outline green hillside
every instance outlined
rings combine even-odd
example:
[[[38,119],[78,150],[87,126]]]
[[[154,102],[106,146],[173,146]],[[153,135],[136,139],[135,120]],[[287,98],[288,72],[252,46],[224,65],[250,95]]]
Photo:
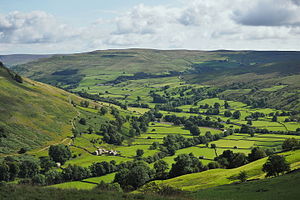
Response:
[[[48,85],[23,78],[23,83],[17,82],[14,77],[14,73],[6,68],[1,63],[0,70],[0,125],[2,132],[0,140],[0,154],[16,153],[21,148],[26,148],[29,150],[34,148],[43,147],[51,144],[65,141],[66,137],[72,135],[71,131],[72,127],[71,123],[73,119],[77,114],[76,110],[69,101],[73,100],[78,102],[79,98],[72,94]]]
[[[281,108],[292,110],[300,110],[299,96],[300,74],[300,52],[260,51],[204,51],[170,50],[132,49],[125,50],[108,50],[77,54],[65,55],[59,55],[21,65],[15,66],[13,69],[25,76],[36,80],[68,89],[74,91],[86,91],[89,93],[102,93],[110,87],[114,90],[109,97],[117,99],[122,99],[127,94],[123,87],[134,83],[138,84],[142,82],[139,88],[148,84],[154,82],[158,79],[173,79],[182,84],[193,83],[216,87],[221,89],[217,96],[227,99],[253,103],[262,102],[268,107]],[[164,81],[165,85],[169,81]]]
[[[221,200],[226,199],[235,200],[239,200],[241,199],[246,200],[250,200],[254,199],[259,200],[266,200],[271,199],[269,200],[280,199],[298,199],[300,194],[299,190],[300,178],[300,172],[298,171],[282,176],[273,178],[256,181],[253,181],[240,184],[233,184],[221,186],[203,190],[196,191],[191,194],[192,198],[202,200],[200,199]]]
[[[11,66],[19,64],[25,64],[25,63],[37,60],[44,58],[47,58],[52,56],[51,54],[47,54],[43,55],[44,54],[13,54],[11,55],[0,55],[0,61],[6,65],[7,66]]]
[[[232,169],[218,169],[208,170],[208,171],[181,176],[171,179],[160,181],[156,181],[156,183],[170,186],[179,188],[188,191],[194,191],[232,183],[238,181],[235,179],[231,180],[231,177],[237,176],[241,171],[245,171],[248,175],[248,179],[257,179],[264,178],[265,174],[262,170],[262,165],[266,162],[267,158],[264,158],[240,167]],[[300,150],[288,152],[282,154],[291,165],[292,169],[298,169],[300,165]]]

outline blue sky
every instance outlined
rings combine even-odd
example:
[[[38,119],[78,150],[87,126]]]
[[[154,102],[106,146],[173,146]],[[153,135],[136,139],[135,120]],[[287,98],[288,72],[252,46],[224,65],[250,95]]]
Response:
[[[76,26],[83,25],[86,23],[90,23],[93,19],[101,17],[104,18],[111,18],[117,15],[118,12],[125,12],[131,8],[136,5],[141,4],[152,6],[159,5],[176,5],[180,1],[172,0],[148,0],[143,1],[139,0],[0,0],[1,5],[0,8],[0,13],[6,14],[13,11],[32,12],[30,11],[40,10],[54,15],[58,18],[65,22],[71,23]]]
[[[169,49],[192,49],[209,50],[222,49],[281,50],[300,50],[300,0],[220,0],[216,1],[208,0],[168,0],[162,1],[156,0],[144,1],[132,0],[128,1],[120,0],[10,0],[0,0],[0,54],[23,53],[67,53],[89,51],[98,49],[119,48],[146,48]]]

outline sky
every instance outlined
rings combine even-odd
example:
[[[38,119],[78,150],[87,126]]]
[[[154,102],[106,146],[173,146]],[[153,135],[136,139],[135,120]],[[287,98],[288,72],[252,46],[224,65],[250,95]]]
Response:
[[[162,0],[26,0],[0,0],[0,54],[30,53],[35,54],[58,53],[73,53],[90,51],[102,49],[146,48],[163,49],[178,49],[215,50],[219,49],[242,50],[300,50],[300,0]]]

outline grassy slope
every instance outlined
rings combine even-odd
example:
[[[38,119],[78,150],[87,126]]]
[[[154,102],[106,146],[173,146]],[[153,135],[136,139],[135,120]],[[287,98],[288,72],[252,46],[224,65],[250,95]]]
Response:
[[[162,181],[157,181],[157,183],[170,185],[171,186],[180,188],[184,190],[191,191],[208,188],[221,185],[228,184],[234,182],[234,181],[228,179],[229,177],[237,175],[242,171],[246,171],[249,176],[249,179],[258,178],[264,178],[264,173],[262,170],[262,165],[266,162],[267,158],[261,159],[238,168],[230,169],[215,169],[197,173],[185,175],[171,179],[166,180]],[[296,151],[288,152],[281,154],[285,155],[288,162],[291,163],[292,169],[299,168],[300,164],[300,150]]]
[[[10,66],[16,65],[18,64],[22,64],[33,61],[43,58],[47,58],[53,56],[50,54],[43,55],[41,54],[14,54],[10,55],[0,55],[0,61],[4,63],[5,65]]]
[[[242,199],[245,200],[259,200],[290,199],[298,199],[300,194],[299,188],[300,180],[300,171],[288,174],[274,178],[266,179],[238,184],[225,185],[203,190],[200,190],[192,193],[191,196],[195,199],[225,200],[223,199],[238,200]]]
[[[97,199],[114,200],[126,200],[135,199],[154,200],[177,199],[183,199],[185,198],[175,197],[174,198],[151,195],[136,195],[126,194],[119,192],[114,192],[116,191],[111,192],[107,191],[93,190],[89,191],[87,190],[67,189],[47,188],[27,186],[15,186],[0,186],[0,199],[13,200],[20,200],[18,199],[27,200],[37,199],[42,200],[55,200],[59,199],[64,200],[70,199],[79,200],[93,200]]]
[[[45,84],[25,79],[23,83],[18,83],[12,79],[6,68],[0,66],[0,126],[3,127],[8,136],[7,138],[0,138],[0,154],[14,153],[22,147],[26,147],[30,149],[45,146],[54,143],[59,142],[68,136],[71,136],[71,131],[72,127],[71,122],[73,118],[77,115],[77,110],[68,102],[73,98],[76,102],[79,98],[71,94],[64,91]]]

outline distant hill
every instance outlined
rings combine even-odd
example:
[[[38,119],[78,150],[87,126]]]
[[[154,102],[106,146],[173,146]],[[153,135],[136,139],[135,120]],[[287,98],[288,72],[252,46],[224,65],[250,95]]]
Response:
[[[35,80],[72,90],[80,90],[83,86],[87,88],[92,87],[97,85],[121,83],[131,79],[156,78],[160,76],[180,76],[181,80],[190,83],[202,84],[220,88],[225,91],[218,95],[224,99],[233,99],[244,102],[263,102],[270,107],[290,110],[295,109],[300,110],[299,94],[300,86],[300,52],[294,51],[209,51],[175,50],[133,49],[124,49],[122,50],[102,50],[85,53],[65,55],[58,55],[16,66],[13,69],[25,76]]]
[[[51,54],[43,55],[25,54],[13,54],[9,55],[0,55],[0,61],[6,65],[9,66],[11,66],[19,64],[23,64],[28,62],[35,61],[42,58],[48,58],[52,56]]]
[[[71,123],[73,118],[77,116],[77,112],[70,102],[71,100],[78,101],[80,99],[74,95],[57,88],[25,78],[22,78],[23,82],[15,77],[15,73],[3,66],[0,61],[0,145],[0,154],[16,153],[21,148],[26,148],[29,150],[33,148],[43,147],[47,145],[60,142],[68,136],[72,136],[72,127]]]

